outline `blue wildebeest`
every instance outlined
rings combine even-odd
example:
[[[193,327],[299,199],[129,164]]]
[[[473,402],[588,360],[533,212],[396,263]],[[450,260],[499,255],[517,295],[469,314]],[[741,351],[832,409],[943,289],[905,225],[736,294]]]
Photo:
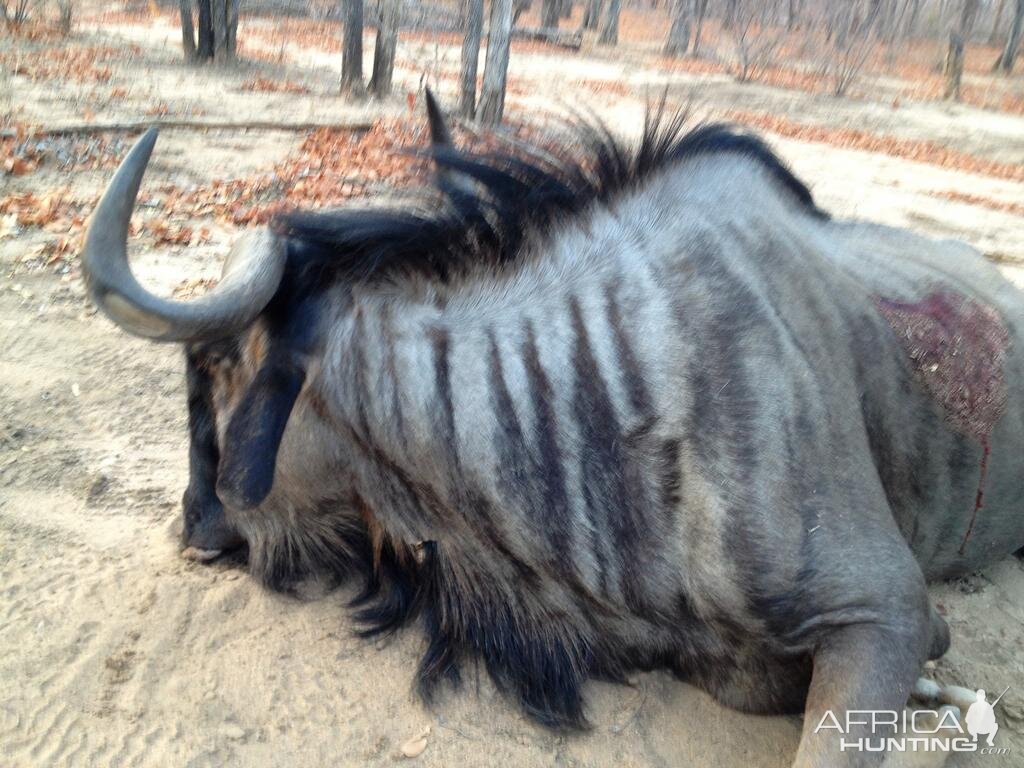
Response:
[[[371,635],[420,621],[429,639],[417,679],[425,697],[473,658],[540,723],[567,728],[585,723],[580,690],[589,675],[620,681],[633,668],[667,667],[732,707],[752,712],[807,712],[797,766],[868,765],[879,757],[846,751],[814,727],[829,710],[901,710],[925,660],[945,653],[949,629],[930,605],[924,583],[977,569],[1024,546],[1024,298],[971,248],[873,224],[833,220],[815,205],[807,189],[758,138],[720,124],[685,130],[681,120],[650,116],[639,144],[630,150],[599,126],[579,126],[578,161],[540,152],[470,153],[442,144],[434,150],[439,191],[399,208],[286,214],[233,247],[219,285],[200,300],[175,303],[149,294],[132,278],[125,253],[129,216],[157,134],[148,132],[123,161],[94,215],[83,257],[92,299],[123,329],[157,340],[183,342],[187,360],[191,479],[184,498],[185,546],[205,558],[244,542],[253,574],[277,590],[317,572],[365,579],[356,617]]]

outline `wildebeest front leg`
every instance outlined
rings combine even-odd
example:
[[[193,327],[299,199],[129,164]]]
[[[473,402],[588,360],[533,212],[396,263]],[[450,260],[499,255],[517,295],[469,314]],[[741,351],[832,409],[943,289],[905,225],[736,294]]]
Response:
[[[212,560],[224,552],[240,546],[244,540],[227,520],[224,508],[215,491],[220,453],[218,445],[212,397],[213,380],[206,349],[189,349],[186,355],[186,374],[188,401],[190,441],[189,454],[189,483],[182,500],[183,511],[182,554],[187,558],[202,561]]]
[[[906,615],[891,622],[851,624],[834,630],[823,640],[813,656],[814,671],[806,705],[803,733],[794,768],[856,768],[879,765],[885,755],[849,747],[861,739],[871,739],[876,745],[878,740],[898,735],[894,727],[882,727],[872,731],[870,724],[875,711],[877,720],[885,722],[890,716],[883,713],[901,713],[927,654],[930,643],[930,623],[925,609],[920,616]]]

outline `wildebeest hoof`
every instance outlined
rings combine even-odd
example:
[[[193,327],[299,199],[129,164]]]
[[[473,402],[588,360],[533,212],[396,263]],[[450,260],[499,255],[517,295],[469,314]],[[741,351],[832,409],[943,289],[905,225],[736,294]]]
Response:
[[[975,691],[960,686],[952,685],[942,686],[934,681],[923,678],[919,678],[914,685],[911,694],[912,698],[923,703],[939,703],[957,708],[961,711],[966,711],[977,700]]]
[[[964,711],[968,710],[977,700],[977,696],[976,691],[959,686],[944,686],[940,695],[939,699],[942,703],[955,706]]]
[[[224,550],[220,549],[201,549],[193,546],[189,546],[182,551],[181,555],[186,559],[202,562],[210,562],[223,554]]]
[[[934,681],[922,677],[917,680],[914,685],[911,694],[912,698],[918,701],[925,702],[933,702],[938,700],[942,691],[942,687]]]

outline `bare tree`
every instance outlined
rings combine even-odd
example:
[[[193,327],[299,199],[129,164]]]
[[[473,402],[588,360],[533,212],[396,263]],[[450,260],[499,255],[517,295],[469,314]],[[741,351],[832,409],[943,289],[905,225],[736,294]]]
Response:
[[[724,12],[722,26],[724,30],[731,30],[735,23],[739,0],[725,0],[725,10]]]
[[[362,96],[364,91],[362,67],[363,49],[362,44],[363,22],[363,0],[342,0],[344,25],[342,61],[342,71],[340,87],[342,92],[355,96]]]
[[[858,19],[857,24],[858,28],[870,28],[875,26],[879,21],[882,14],[882,0],[869,0],[867,11],[862,18]]]
[[[589,30],[596,30],[599,26],[601,14],[603,9],[603,0],[586,0],[582,22],[582,28]]]
[[[5,0],[3,4],[3,13],[5,21],[12,27],[19,27],[28,20],[31,10],[36,3],[32,0],[14,0],[12,9]]]
[[[232,60],[236,58],[237,46],[237,31],[239,12],[239,0],[226,0],[227,4],[227,50],[228,58]]]
[[[701,38],[704,22],[707,14],[708,0],[695,0],[695,24],[691,54],[695,57],[700,56],[700,50]]]
[[[179,0],[179,6],[182,34],[183,51],[186,61],[195,61],[197,54],[196,47],[195,34],[190,0]]]
[[[227,29],[226,25],[227,13],[227,5],[226,0],[211,0],[211,8],[213,16],[214,46],[214,56],[215,60],[222,61],[227,59]]]
[[[58,16],[58,27],[61,34],[65,36],[70,34],[73,26],[74,8],[74,0],[57,0]]]
[[[194,0],[197,11],[197,26],[194,25],[192,0],[179,0],[179,12],[182,31],[182,45],[186,61],[229,61],[235,59],[237,46],[238,0]]]
[[[906,36],[913,36],[916,34],[922,6],[922,0],[910,0],[910,13],[907,22],[905,32]]]
[[[500,123],[503,113],[510,53],[512,10],[512,0],[492,0],[485,68],[479,107],[479,118],[484,125],[496,126]]]
[[[0,20],[3,24],[12,28],[18,28],[28,20],[35,9],[42,4],[42,0],[0,0]],[[55,0],[58,11],[58,28],[62,35],[70,34],[74,13],[74,0]]]
[[[671,8],[671,23],[668,36],[662,52],[666,56],[681,56],[689,53],[692,16],[692,0],[673,0]]]
[[[618,41],[618,34],[619,20],[621,8],[621,0],[609,0],[602,27],[598,39],[598,43],[609,45],[616,45]]]
[[[734,0],[731,4],[732,21],[729,30],[732,36],[736,57],[736,78],[742,82],[749,80],[756,72],[769,66],[781,41],[779,34],[766,26],[757,22],[759,3],[755,0]]]
[[[560,0],[542,0],[541,9],[541,28],[558,28],[561,12],[561,4]]]
[[[379,17],[373,64],[369,90],[378,98],[383,98],[390,94],[392,87],[393,73],[397,44],[400,9],[400,0],[380,0],[378,17]]]
[[[799,23],[799,18],[803,3],[803,0],[788,0],[787,3],[786,31],[794,31],[797,27]]]
[[[1007,74],[1012,72],[1024,28],[1024,0],[1017,0],[1015,11],[1004,49],[993,69],[998,69]]]
[[[855,81],[867,60],[878,44],[878,38],[873,24],[864,23],[859,14],[859,9],[852,3],[841,3],[831,7],[826,22],[830,32],[820,52],[822,58],[821,77],[832,80],[832,91],[835,96],[844,96]]]
[[[890,47],[888,52],[891,63],[895,61],[895,51],[892,47],[898,38],[905,36],[909,33],[907,18],[908,11],[917,0],[888,0],[888,3],[885,16],[880,24],[879,35]]]
[[[214,55],[214,32],[213,25],[214,19],[210,0],[197,0],[198,14],[198,25],[197,58],[202,61],[212,60]]]
[[[532,6],[532,0],[513,0],[513,18],[512,23],[513,29],[517,24],[522,14],[529,11]]]
[[[1000,38],[1000,31],[1002,23],[1003,14],[1005,9],[1006,0],[997,0],[997,4],[994,15],[990,34],[987,41],[989,45],[996,45]]]
[[[892,39],[895,34],[900,3],[899,0],[884,0],[880,6],[879,15],[877,22],[877,33],[880,38]]]
[[[397,45],[400,10],[399,0],[378,0],[376,11],[376,32],[374,40],[374,51],[371,72],[367,88],[368,92],[379,98],[383,98],[390,94],[392,88],[394,64]]]
[[[478,64],[481,41],[483,20],[484,0],[467,0],[467,15],[466,32],[463,42],[461,64],[461,80],[459,112],[464,118],[471,119],[475,116],[476,106],[476,87]]]
[[[946,81],[945,98],[959,100],[960,96],[966,43],[973,27],[979,9],[979,0],[961,0],[961,13],[958,22],[951,31],[945,66]]]

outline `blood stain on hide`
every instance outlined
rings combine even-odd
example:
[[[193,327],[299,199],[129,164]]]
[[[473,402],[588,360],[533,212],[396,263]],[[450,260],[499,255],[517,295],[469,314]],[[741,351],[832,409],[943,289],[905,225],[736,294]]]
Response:
[[[918,379],[933,398],[942,405],[952,426],[961,433],[976,440],[982,448],[978,485],[974,507],[960,550],[963,555],[978,513],[982,507],[990,448],[989,439],[1007,404],[1007,391],[1003,366],[1009,342],[1009,332],[996,311],[989,307],[954,291],[938,290],[915,302],[897,300],[879,296],[874,297],[875,304],[895,332],[904,350],[908,354]]]

